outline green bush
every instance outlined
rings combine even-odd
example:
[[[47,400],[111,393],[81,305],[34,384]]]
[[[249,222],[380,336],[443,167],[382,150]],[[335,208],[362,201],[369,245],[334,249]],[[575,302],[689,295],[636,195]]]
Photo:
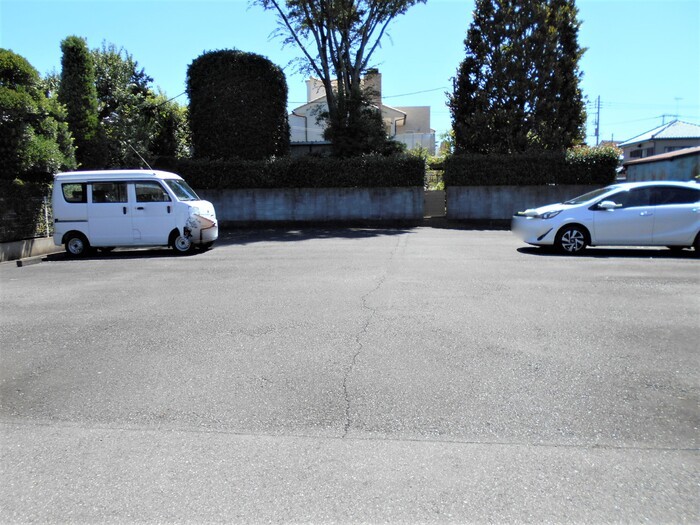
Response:
[[[191,63],[187,72],[187,92],[190,100],[189,113],[193,152],[196,158],[227,159],[238,157],[248,159],[261,159],[288,154],[289,146],[289,129],[286,106],[288,90],[285,76],[281,69],[266,58],[256,54],[233,50],[221,50],[203,54]]]
[[[0,243],[50,235],[51,217],[46,215],[51,213],[50,199],[48,199],[50,192],[50,185],[44,183],[24,182],[17,179],[13,180],[0,180]]]
[[[0,179],[10,181],[15,179],[51,182],[53,173],[65,169],[73,169],[76,165],[72,141],[65,119],[65,109],[53,98],[48,98],[44,92],[44,86],[38,72],[27,60],[9,50],[0,49]]]
[[[607,185],[614,182],[619,161],[619,150],[610,147],[598,148],[578,147],[563,153],[541,152],[531,152],[516,154],[495,154],[485,155],[475,154],[450,156],[445,161],[445,186],[513,185],[520,186],[530,185],[571,184]]]
[[[421,159],[407,156],[389,156],[369,155],[351,158],[317,157],[310,156],[300,157],[286,157],[263,161],[254,161],[239,159],[211,161],[207,160],[160,158],[156,164],[157,168],[174,172],[184,177],[192,187],[197,189],[292,188],[408,187],[413,186],[424,186],[425,166]]]

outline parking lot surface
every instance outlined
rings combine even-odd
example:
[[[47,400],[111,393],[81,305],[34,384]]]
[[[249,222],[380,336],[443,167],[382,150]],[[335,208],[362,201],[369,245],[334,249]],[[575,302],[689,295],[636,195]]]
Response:
[[[53,254],[37,265],[0,264],[0,522],[140,522],[341,522],[676,523],[700,521],[698,485],[700,266],[690,251],[591,248],[581,257],[560,256],[521,244],[510,232],[422,228],[397,229],[228,230],[214,250],[180,258],[165,250],[122,250],[77,261]]]

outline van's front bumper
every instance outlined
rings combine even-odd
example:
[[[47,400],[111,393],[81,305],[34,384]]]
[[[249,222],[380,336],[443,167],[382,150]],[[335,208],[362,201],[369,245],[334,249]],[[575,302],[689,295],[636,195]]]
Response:
[[[214,225],[205,229],[199,229],[198,242],[195,240],[195,244],[211,243],[218,239],[218,224],[214,222]]]
[[[197,215],[193,215],[188,221],[186,228],[191,240],[195,244],[205,244],[215,242],[218,238],[218,223],[214,217],[205,217]]]
[[[514,234],[525,242],[529,244],[540,246],[553,245],[555,240],[556,232],[555,223],[551,220],[545,220],[538,218],[519,215],[514,215],[511,224],[511,229]]]

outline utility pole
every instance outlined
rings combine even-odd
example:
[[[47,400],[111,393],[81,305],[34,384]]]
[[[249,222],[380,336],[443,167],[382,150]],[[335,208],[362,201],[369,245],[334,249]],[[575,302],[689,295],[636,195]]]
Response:
[[[599,144],[600,122],[600,96],[598,96],[597,99],[597,107],[595,123],[595,127],[596,145],[597,147]]]

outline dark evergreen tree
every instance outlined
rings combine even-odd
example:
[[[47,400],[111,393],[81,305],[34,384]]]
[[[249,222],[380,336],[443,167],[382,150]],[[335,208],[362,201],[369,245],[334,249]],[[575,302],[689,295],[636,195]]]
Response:
[[[534,148],[560,150],[582,142],[585,114],[579,83],[581,75],[578,69],[578,62],[583,52],[578,46],[577,37],[579,25],[574,0],[477,0],[474,18],[465,40],[466,56],[458,71],[452,96],[449,101],[452,116],[456,153],[513,153]]]
[[[81,168],[104,168],[108,165],[107,151],[98,116],[98,104],[95,72],[93,60],[85,40],[75,36],[70,36],[61,42],[62,56],[62,67],[61,80],[57,98],[67,109],[67,120],[75,141],[77,160]]]
[[[266,58],[256,54],[233,50],[221,50],[203,54],[190,64],[187,74],[187,90],[190,101],[189,114],[193,153],[195,157],[216,159],[241,158],[255,160],[288,154],[290,140],[286,106],[288,90],[285,76],[281,69]]]
[[[535,106],[533,131],[538,142],[547,149],[563,149],[582,143],[585,138],[585,130],[586,116],[584,99],[579,85],[582,75],[577,65],[585,50],[578,46],[578,31],[580,24],[577,18],[578,12],[574,0],[550,0],[546,15],[545,25],[539,28],[542,35],[541,40],[546,43],[543,50],[534,53],[540,78],[534,87],[535,91],[534,99],[539,103]]]

